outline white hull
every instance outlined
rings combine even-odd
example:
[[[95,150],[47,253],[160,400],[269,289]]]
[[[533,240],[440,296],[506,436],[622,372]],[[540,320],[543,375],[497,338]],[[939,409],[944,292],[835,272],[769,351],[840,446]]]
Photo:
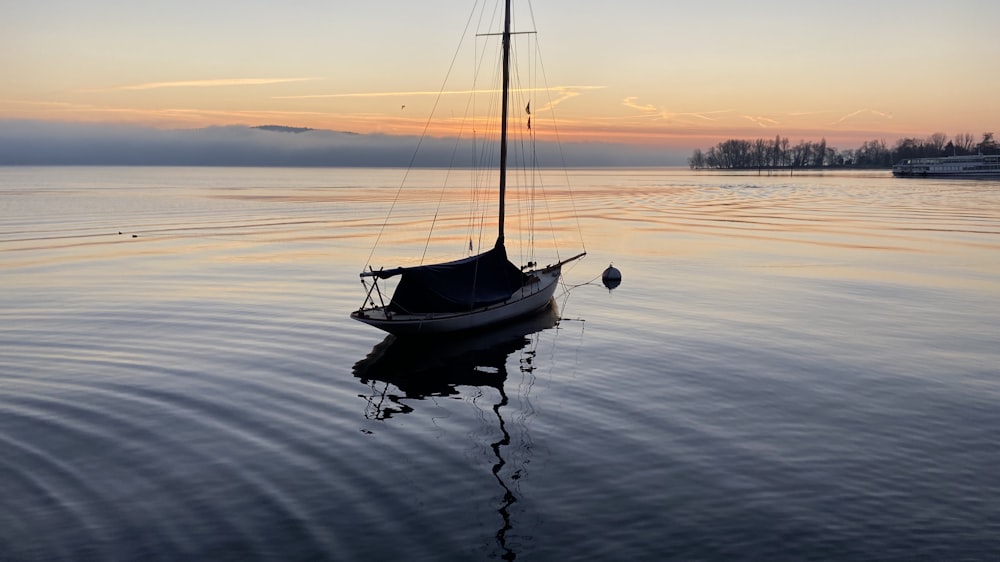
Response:
[[[458,313],[432,313],[408,314],[387,312],[386,307],[378,307],[363,309],[351,313],[352,318],[396,335],[440,334],[474,330],[503,323],[544,309],[549,306],[561,275],[561,264],[533,272],[528,272],[529,276],[534,276],[537,280],[527,284],[502,303]]]

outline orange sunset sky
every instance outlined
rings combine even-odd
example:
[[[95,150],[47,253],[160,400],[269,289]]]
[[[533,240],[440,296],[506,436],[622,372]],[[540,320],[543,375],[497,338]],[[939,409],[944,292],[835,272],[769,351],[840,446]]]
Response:
[[[877,137],[892,142],[899,137],[1000,131],[1000,31],[1000,3],[994,0],[797,2],[773,0],[716,2],[515,0],[518,30],[537,30],[544,71],[563,140],[643,144],[682,150],[711,146],[724,139],[786,136],[794,140],[827,138],[831,144],[846,149]],[[470,14],[479,14],[471,0],[383,1],[379,2],[222,0],[129,2],[115,0],[6,2],[0,24],[0,119],[139,124],[159,128],[276,124],[366,133],[415,134],[423,128]]]

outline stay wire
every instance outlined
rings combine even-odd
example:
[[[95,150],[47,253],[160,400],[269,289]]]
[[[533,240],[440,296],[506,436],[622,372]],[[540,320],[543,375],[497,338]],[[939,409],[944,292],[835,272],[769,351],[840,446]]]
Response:
[[[476,9],[477,2],[470,13],[464,28],[459,42],[453,55],[450,65],[423,129],[405,172],[377,236],[365,264],[365,268],[369,267],[373,256],[386,229],[395,207],[398,202],[409,175],[412,170],[418,154],[432,122],[436,110],[444,95],[445,89],[468,34]]]

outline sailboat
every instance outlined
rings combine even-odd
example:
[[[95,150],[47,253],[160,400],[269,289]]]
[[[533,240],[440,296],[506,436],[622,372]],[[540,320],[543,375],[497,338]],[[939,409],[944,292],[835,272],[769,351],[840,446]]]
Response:
[[[396,335],[434,335],[490,328],[543,310],[551,306],[564,265],[585,256],[586,251],[541,267],[532,259],[519,268],[508,257],[505,241],[505,200],[507,187],[509,110],[511,87],[511,0],[505,0],[501,41],[501,73],[498,214],[498,231],[496,241],[492,248],[472,256],[442,263],[384,269],[370,267],[359,274],[366,289],[365,301],[361,307],[350,314],[351,318]],[[380,281],[400,277],[388,303]]]

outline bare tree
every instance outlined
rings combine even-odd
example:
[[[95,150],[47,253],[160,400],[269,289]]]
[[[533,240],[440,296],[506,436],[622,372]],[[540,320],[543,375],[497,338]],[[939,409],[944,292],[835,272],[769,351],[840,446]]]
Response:
[[[813,154],[813,160],[812,167],[822,168],[825,164],[827,156],[827,146],[826,139],[822,138],[820,142],[815,147]]]
[[[692,169],[702,169],[706,167],[706,161],[705,156],[700,149],[696,149],[692,155],[688,160],[689,167]]]
[[[758,170],[767,167],[769,158],[768,152],[768,140],[761,138],[757,138],[753,144],[753,157],[754,165]]]
[[[977,147],[980,154],[994,154],[998,153],[998,145],[994,138],[994,132],[987,132],[983,134],[983,138]]]
[[[959,154],[968,154],[972,153],[972,150],[975,145],[975,137],[970,133],[964,133],[954,136],[954,147]]]
[[[939,155],[943,155],[944,151],[947,141],[947,135],[943,133],[938,132],[932,134],[927,140],[927,144],[931,146]]]

